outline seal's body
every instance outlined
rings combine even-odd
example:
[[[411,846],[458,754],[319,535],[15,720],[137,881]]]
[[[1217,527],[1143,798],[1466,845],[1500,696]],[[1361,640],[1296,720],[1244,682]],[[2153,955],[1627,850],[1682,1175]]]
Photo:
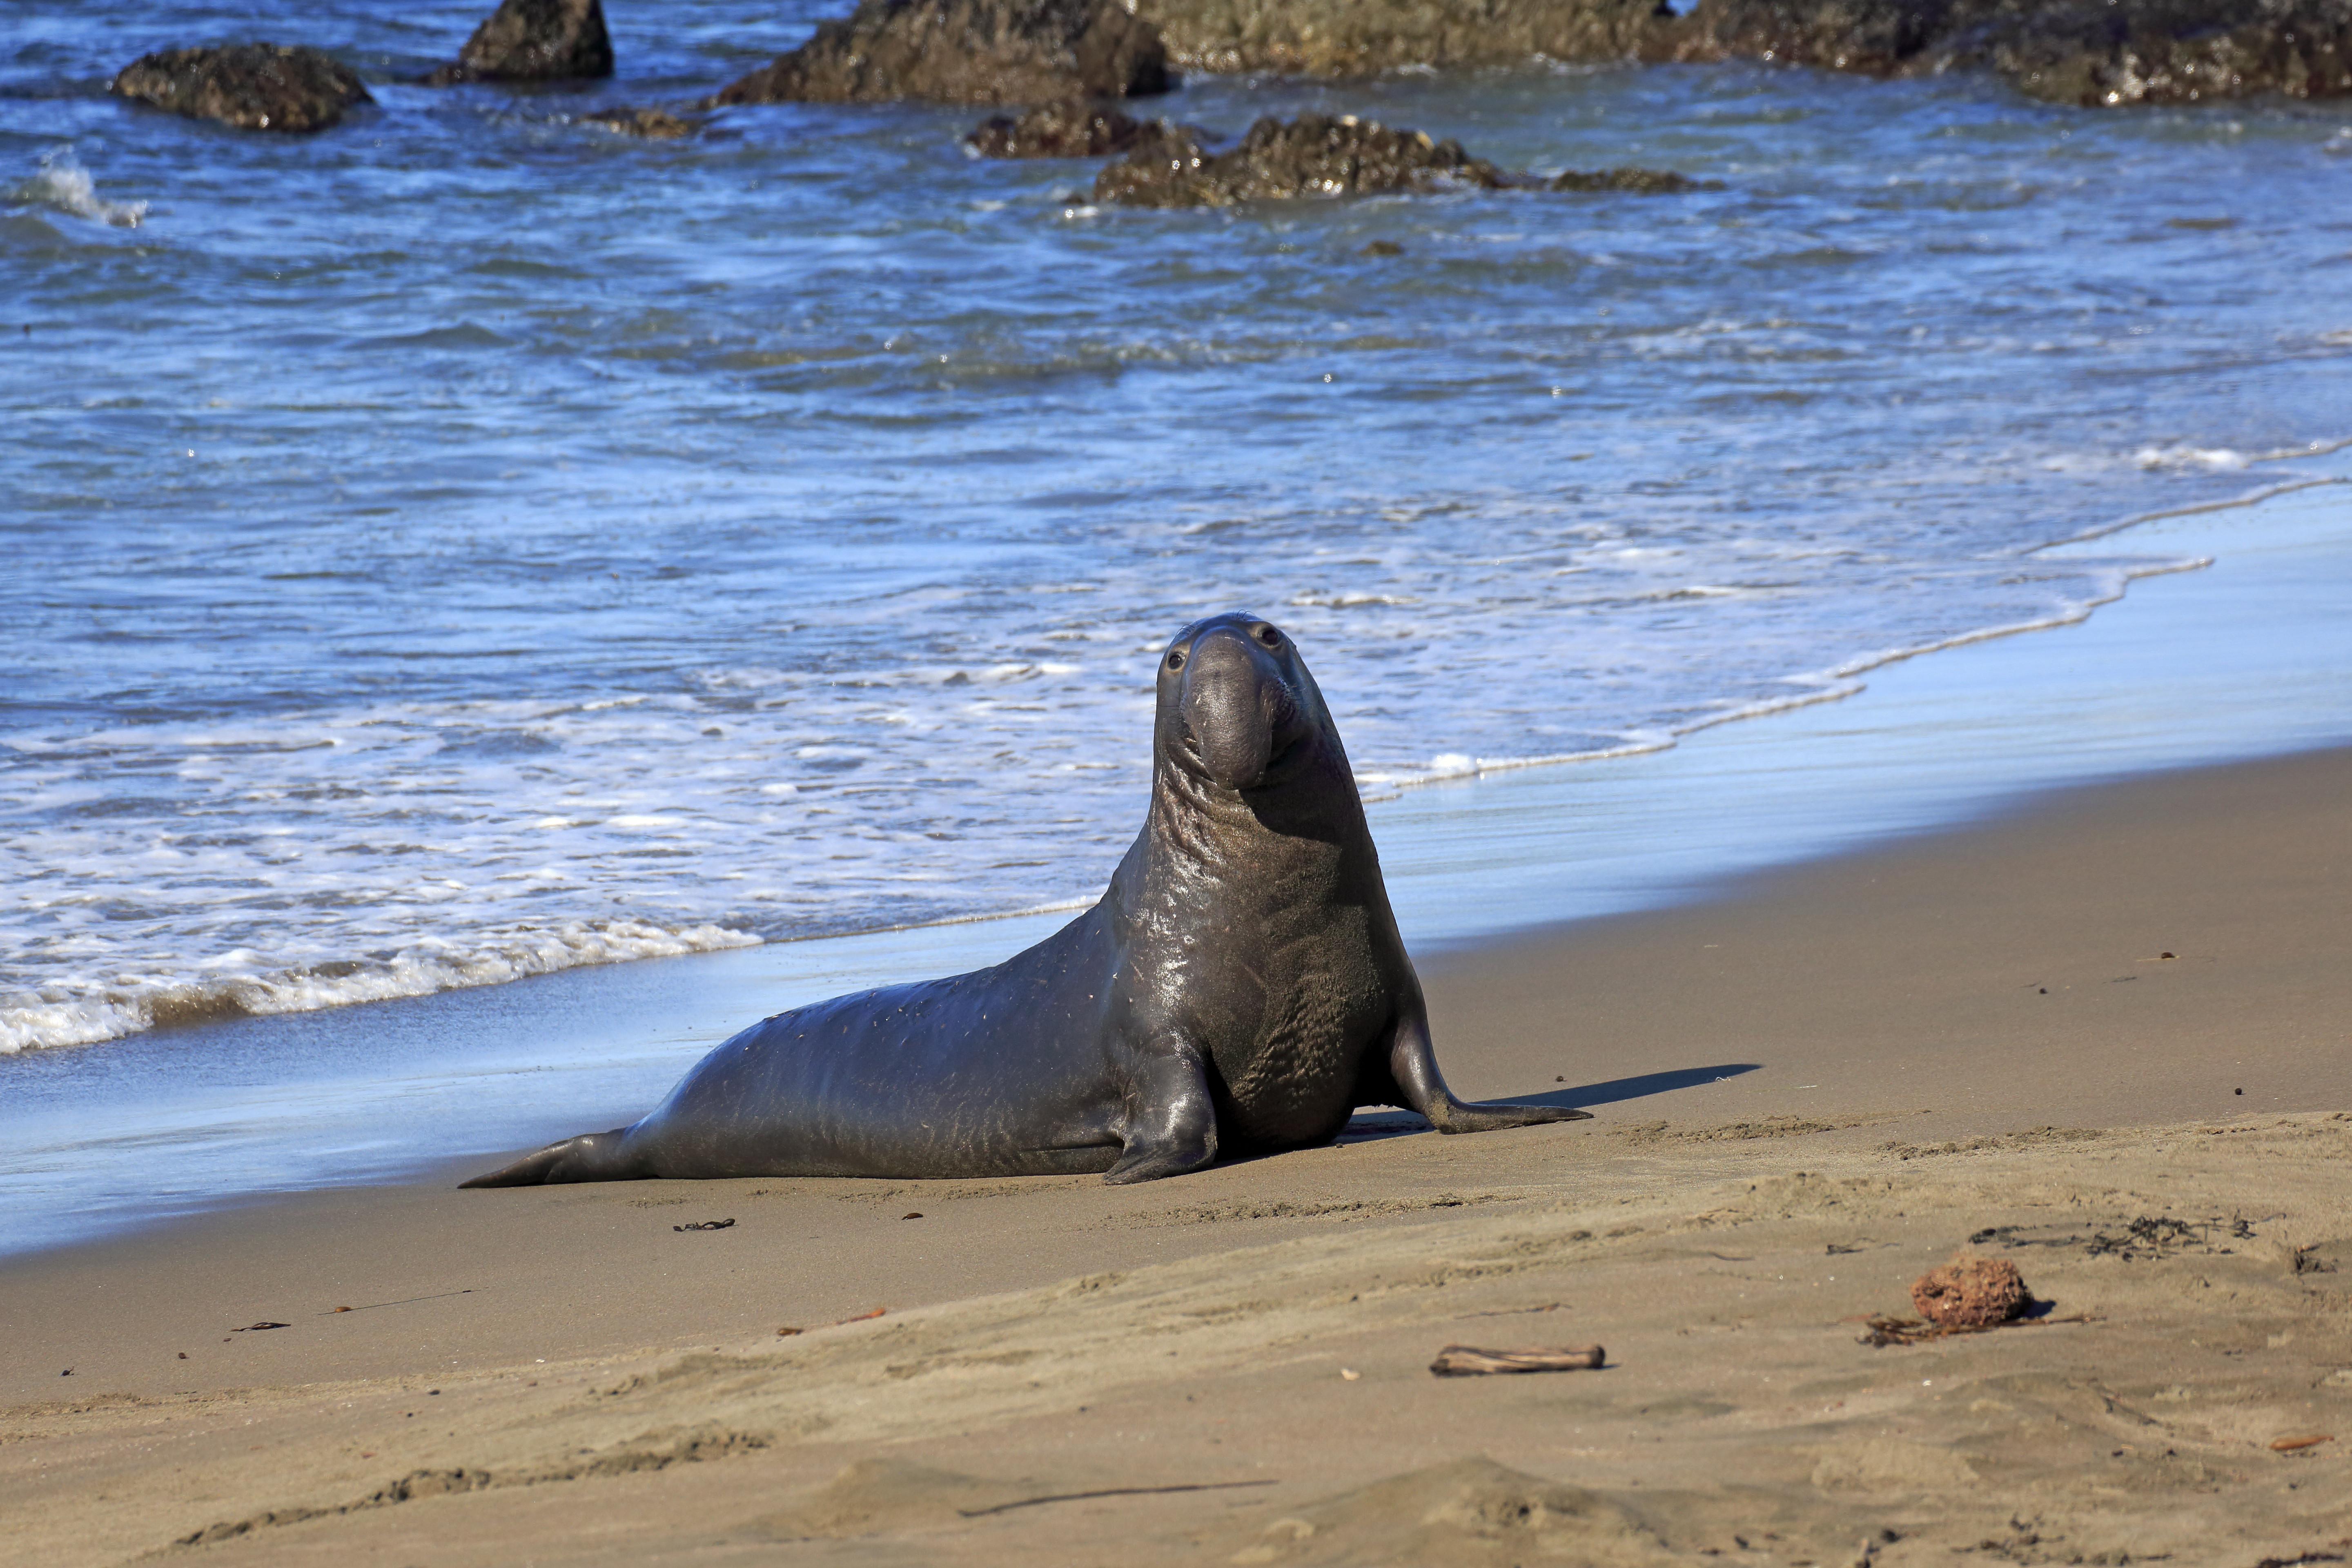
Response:
[[[465,1185],[484,1186],[644,1177],[847,1175],[912,1177],[1097,1172],[1124,1184],[1203,1168],[1220,1152],[1328,1142],[1360,1104],[1402,1104],[1449,1133],[1583,1119],[1585,1111],[1545,1104],[1465,1104],[1449,1092],[1434,1062],[1422,993],[1394,921],[1350,767],[1317,687],[1287,637],[1257,617],[1227,614],[1181,632],[1160,661],[1150,816],[1097,905],[1050,938],[1000,965],[960,976],[845,996],[774,1016],[716,1047],[648,1117],[627,1128],[569,1139]]]

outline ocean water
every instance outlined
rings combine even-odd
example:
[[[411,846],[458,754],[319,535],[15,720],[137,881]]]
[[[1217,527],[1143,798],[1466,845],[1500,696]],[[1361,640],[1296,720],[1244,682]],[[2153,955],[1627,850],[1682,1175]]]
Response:
[[[2035,549],[2139,517],[2296,483],[2352,426],[2352,108],[2266,103],[2120,114],[2035,105],[1983,79],[1886,84],[1758,67],[1409,74],[1345,86],[1197,78],[1157,108],[1220,132],[1311,107],[1423,128],[1516,168],[1664,165],[1724,184],[1679,197],[1475,193],[1199,214],[1095,210],[1089,163],[990,163],[963,154],[969,110],[779,106],[727,111],[692,142],[639,143],[582,123],[598,107],[687,101],[795,42],[835,6],[711,0],[611,8],[620,76],[581,90],[402,85],[456,49],[486,5],[91,4],[14,11],[0,51],[0,1052],[98,1044],[166,1024],[416,994],[590,963],[1031,909],[1092,897],[1142,816],[1153,656],[1185,621],[1247,605],[1296,635],[1330,700],[1369,795],[1539,761],[1661,747],[1697,728],[1838,695],[1877,661],[2002,630],[2068,622],[2184,556],[2125,530],[2057,556]],[[331,47],[369,77],[380,103],[315,138],[246,135],[107,98],[109,76],[147,48],[253,37]]]

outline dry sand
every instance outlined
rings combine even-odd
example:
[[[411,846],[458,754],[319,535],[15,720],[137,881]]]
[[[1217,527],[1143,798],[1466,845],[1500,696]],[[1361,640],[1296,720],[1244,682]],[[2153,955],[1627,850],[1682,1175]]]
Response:
[[[230,1563],[2300,1563],[2352,1560],[2352,756],[2337,752],[2084,790],[2002,822],[1750,882],[1702,907],[1567,929],[1427,963],[1443,1059],[1466,1093],[1572,1093],[1597,1121],[1454,1140],[1369,1117],[1344,1143],[1127,1190],[1087,1179],[972,1183],[736,1182],[457,1193],[442,1185],[317,1193],[10,1263],[0,1275],[0,1558],[56,1564],[167,1558]],[[2049,1310],[2042,1321],[1922,1344],[1868,1344],[1872,1315],[1909,1314],[1909,1281],[1964,1249],[2015,1262]],[[1601,1344],[1602,1371],[1440,1380],[1426,1369],[1439,1349]]]

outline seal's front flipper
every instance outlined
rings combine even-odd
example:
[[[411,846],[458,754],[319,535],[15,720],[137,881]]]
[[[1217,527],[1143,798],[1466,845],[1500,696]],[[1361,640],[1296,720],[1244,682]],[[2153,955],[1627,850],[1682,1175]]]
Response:
[[[1465,1102],[1452,1094],[1437,1067],[1424,1015],[1416,1007],[1400,1015],[1391,1043],[1389,1068],[1402,1103],[1427,1119],[1442,1133],[1465,1133],[1591,1119],[1589,1111],[1568,1107],[1520,1102]]]
[[[646,1174],[632,1158],[624,1157],[622,1147],[628,1127],[600,1133],[583,1134],[551,1144],[506,1167],[460,1183],[460,1188],[483,1188],[640,1178]]]
[[[1138,1068],[1129,1089],[1124,1153],[1103,1177],[1108,1184],[1127,1184],[1189,1173],[1214,1163],[1218,1141],[1215,1111],[1206,1076],[1196,1055],[1187,1047],[1154,1055]]]

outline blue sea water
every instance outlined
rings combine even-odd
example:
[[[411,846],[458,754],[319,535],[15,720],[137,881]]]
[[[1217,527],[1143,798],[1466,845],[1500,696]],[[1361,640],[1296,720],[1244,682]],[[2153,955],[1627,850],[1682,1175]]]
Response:
[[[1884,83],[1755,66],[1413,74],[1340,85],[1195,78],[1160,108],[1220,132],[1311,107],[1422,128],[1510,167],[1669,166],[1724,187],[1675,197],[1475,193],[1189,214],[1095,209],[1089,164],[982,163],[960,145],[976,114],[926,107],[735,109],[688,142],[640,143],[583,122],[603,106],[686,102],[796,42],[831,5],[614,1],[618,78],[576,90],[403,85],[454,51],[488,5],[90,4],[10,8],[0,55],[0,1051],[95,1044],[171,1021],[403,996],[591,963],[1032,908],[1092,895],[1140,819],[1152,656],[1186,620],[1243,604],[1279,619],[1307,649],[1370,794],[1529,762],[1663,745],[1699,726],[1835,695],[1874,661],[2007,627],[2066,622],[2180,556],[2122,531],[2091,551],[2032,554],[2048,542],[2295,480],[2299,458],[2352,434],[2352,108],[2264,102],[2145,112],[2056,109],[1979,78]],[[312,138],[244,134],[109,98],[107,79],[148,48],[256,37],[330,47],[368,76],[379,103]]]

